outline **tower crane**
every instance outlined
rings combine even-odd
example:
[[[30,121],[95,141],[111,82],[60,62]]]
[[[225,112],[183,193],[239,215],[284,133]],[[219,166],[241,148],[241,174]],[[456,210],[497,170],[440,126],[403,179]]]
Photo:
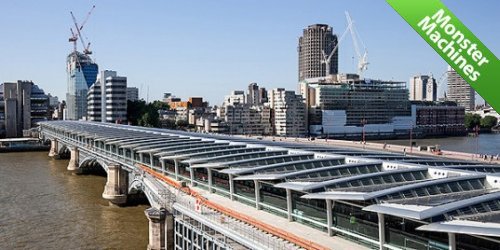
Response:
[[[438,94],[441,89],[442,91],[442,88],[445,88],[443,92],[444,92],[444,97],[446,100],[446,91],[447,83],[446,85],[443,83],[447,82],[444,80],[447,80],[447,71],[446,71],[442,73],[436,85],[437,85],[437,88]]]
[[[350,31],[353,42],[354,47],[358,60],[357,72],[360,76],[361,78],[363,73],[366,69],[367,71],[368,59],[368,53],[366,48],[357,31],[354,27],[354,24],[349,13],[349,12],[346,11],[345,13],[348,24],[348,27]],[[360,49],[358,43],[358,39],[359,39],[359,41],[363,47],[363,54],[361,55]]]
[[[355,51],[358,57],[358,61],[357,72],[361,78],[363,73],[367,68],[368,62],[368,53],[366,48],[359,35],[354,27],[354,23],[351,18],[349,13],[346,11],[345,13],[347,21],[347,26],[345,30],[339,39],[337,43],[328,56],[325,52],[325,50],[322,50],[322,63],[324,63],[326,67],[326,75],[330,75],[330,62],[333,55],[338,49],[339,45],[346,35],[349,30],[352,38]],[[361,55],[360,49],[358,43],[358,38],[363,48],[363,55]]]
[[[87,15],[81,25],[78,25],[78,23],[72,11],[70,13],[72,17],[76,32],[71,28],[70,29],[72,36],[68,39],[70,40],[68,41],[73,43],[74,50],[76,53],[77,49],[77,44],[76,44],[79,39],[82,44],[84,54],[89,55],[93,53],[90,49],[90,42],[86,44],[85,43],[84,39],[81,33],[84,26],[95,8],[94,4],[91,9],[87,14]]]
[[[330,65],[331,59],[334,54],[335,51],[337,50],[340,43],[343,39],[347,33],[347,32],[350,28],[350,25],[352,24],[348,24],[348,26],[339,39],[337,43],[329,55],[326,55],[325,50],[321,50],[323,59],[322,62],[323,64],[324,62],[326,71],[326,76],[329,76],[330,74]]]

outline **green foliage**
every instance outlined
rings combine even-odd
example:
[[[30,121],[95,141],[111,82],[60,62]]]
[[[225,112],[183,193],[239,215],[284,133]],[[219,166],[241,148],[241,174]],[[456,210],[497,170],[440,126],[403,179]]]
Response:
[[[160,101],[155,101],[151,103],[147,103],[143,100],[136,101],[128,101],[127,106],[127,119],[132,125],[136,125],[148,127],[160,127],[160,122],[159,115],[158,111],[162,109],[168,109],[169,107],[167,104]]]
[[[480,120],[480,126],[484,128],[490,129],[498,124],[498,119],[496,117],[492,116],[486,116]]]
[[[139,100],[137,101],[127,101],[127,120],[133,125],[138,125],[138,121],[144,113],[144,112],[146,108],[146,102],[143,100]]]
[[[150,104],[150,105],[157,110],[166,110],[170,109],[169,105],[166,103],[162,101],[156,100],[154,101]]]
[[[481,120],[481,116],[477,114],[467,113],[465,115],[465,127],[469,129],[472,129],[479,125],[480,125]]]
[[[181,128],[185,128],[189,125],[188,121],[184,120],[178,120],[176,123],[177,126]]]
[[[177,128],[176,126],[176,122],[174,120],[166,119],[162,121],[162,127],[165,128],[171,129],[175,129]]]

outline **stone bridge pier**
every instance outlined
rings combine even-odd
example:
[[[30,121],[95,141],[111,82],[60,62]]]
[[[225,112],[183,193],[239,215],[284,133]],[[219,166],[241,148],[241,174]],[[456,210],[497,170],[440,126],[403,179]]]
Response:
[[[166,250],[174,249],[174,219],[173,214],[169,212],[164,208],[157,209],[157,208],[152,207],[145,210],[145,213],[149,221],[149,243],[147,249],[150,250]]]
[[[58,155],[58,143],[57,139],[51,139],[50,142],[51,140],[51,145],[50,150],[48,156],[50,157],[54,157]]]
[[[67,167],[67,170],[72,171],[78,170],[79,168],[79,151],[78,147],[71,147],[70,150],[70,160]]]
[[[127,200],[128,190],[128,172],[122,168],[119,164],[112,163],[108,165],[107,181],[102,197],[107,200],[116,205],[121,205],[125,204]]]

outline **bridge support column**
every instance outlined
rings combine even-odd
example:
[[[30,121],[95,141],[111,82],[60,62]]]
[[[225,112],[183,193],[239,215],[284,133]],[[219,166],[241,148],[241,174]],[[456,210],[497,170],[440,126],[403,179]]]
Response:
[[[229,183],[230,199],[233,200],[234,200],[234,178],[232,174],[228,174],[229,178]]]
[[[79,150],[77,147],[74,147],[70,148],[70,160],[67,167],[67,170],[72,171],[78,170],[79,160]]]
[[[51,141],[51,145],[50,150],[48,156],[50,157],[54,157],[58,155],[58,143],[57,139],[52,139]]]
[[[288,221],[292,222],[293,221],[292,212],[293,209],[292,196],[291,190],[287,188],[286,190],[287,206],[287,217]]]
[[[260,182],[259,184],[258,180],[254,180],[255,199],[255,205],[256,209],[260,210],[261,209],[260,202]]]
[[[211,168],[207,168],[207,174],[208,180],[209,192],[212,193],[213,191],[213,181],[212,170]]]
[[[456,240],[455,233],[448,233],[449,241],[449,250],[454,250],[458,249],[456,247]]]
[[[327,231],[329,236],[332,236],[336,233],[332,230],[333,222],[333,210],[335,205],[335,201],[326,199],[327,218],[327,227],[328,225]]]
[[[177,180],[178,182],[179,178],[179,165],[178,167],[179,162],[178,162],[179,160],[178,159],[174,159],[174,166],[175,176],[175,180]]]
[[[152,207],[145,210],[145,213],[149,221],[149,241],[147,249],[150,250],[155,250],[174,249],[174,235],[173,214],[169,213],[166,209],[162,208],[158,209]]]
[[[108,200],[112,203],[118,205],[125,204],[127,199],[128,187],[128,175],[127,171],[123,170],[119,164],[109,164],[108,167],[107,183],[106,183],[102,197]]]
[[[380,250],[384,250],[385,238],[385,221],[384,214],[378,213],[377,212],[378,218],[379,236],[379,248]]]

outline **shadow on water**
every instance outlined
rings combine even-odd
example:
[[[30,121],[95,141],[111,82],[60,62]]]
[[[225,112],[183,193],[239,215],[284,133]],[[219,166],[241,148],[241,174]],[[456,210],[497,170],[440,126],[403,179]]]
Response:
[[[93,161],[86,164],[79,169],[75,174],[81,176],[94,176],[107,178],[107,173],[104,169],[99,163]],[[150,206],[150,204],[146,196],[142,190],[134,190],[127,195],[127,203],[119,206],[124,207],[129,207],[145,205]]]

